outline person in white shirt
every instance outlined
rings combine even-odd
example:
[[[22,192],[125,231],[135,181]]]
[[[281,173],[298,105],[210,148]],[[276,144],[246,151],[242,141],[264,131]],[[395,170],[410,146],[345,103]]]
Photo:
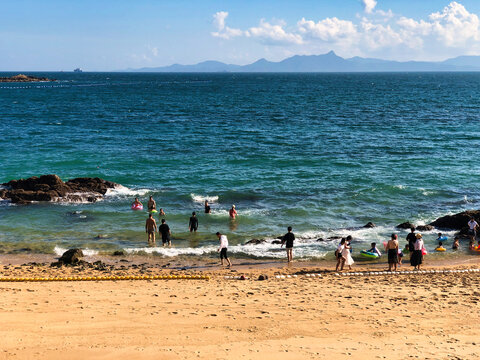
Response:
[[[335,252],[336,258],[337,258],[336,271],[338,271],[340,267],[343,269],[346,259],[342,256],[342,254],[345,248],[345,243],[346,241],[343,237]]]
[[[468,223],[469,229],[469,234],[471,238],[472,241],[474,242],[476,238],[476,232],[479,225],[472,216],[469,221]]]
[[[410,260],[411,264],[412,267],[413,265],[415,270],[416,269],[420,270],[420,267],[423,261],[423,256],[424,242],[421,234],[417,233],[416,236],[416,241],[414,244],[414,251]]]
[[[224,259],[226,260],[228,264],[228,268],[229,268],[233,265],[232,264],[229,259],[227,253],[228,244],[228,240],[226,235],[223,235],[219,232],[215,233],[219,239],[220,243],[220,248],[219,246],[218,252],[220,252],[221,265],[223,266],[224,264]]]

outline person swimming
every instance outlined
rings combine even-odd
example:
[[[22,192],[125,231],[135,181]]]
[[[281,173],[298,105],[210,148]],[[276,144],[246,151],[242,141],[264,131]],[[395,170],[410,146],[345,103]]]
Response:
[[[447,250],[443,247],[443,243],[441,240],[438,245],[435,249],[435,251],[443,251]]]
[[[206,214],[210,214],[211,212],[211,208],[208,202],[208,200],[205,200],[204,207],[204,211]]]
[[[371,248],[368,252],[377,254],[380,257],[382,254],[381,253],[376,246],[376,243],[374,242],[372,243],[371,244]]]
[[[454,250],[458,250],[459,248],[459,238],[457,235],[454,239],[454,241],[452,245],[452,249]]]
[[[137,199],[139,198],[135,198],[134,203],[133,201],[132,206],[143,206],[143,204]]]

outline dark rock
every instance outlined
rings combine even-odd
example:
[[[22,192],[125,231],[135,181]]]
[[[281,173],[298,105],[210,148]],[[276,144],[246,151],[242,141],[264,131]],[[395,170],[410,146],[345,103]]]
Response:
[[[261,281],[268,280],[268,275],[263,275],[263,274],[259,276],[258,280]]]
[[[20,74],[9,77],[0,77],[0,83],[3,82],[49,82],[56,81],[55,79],[51,79],[44,77],[38,77],[21,74]]]
[[[406,222],[402,223],[396,226],[396,228],[401,229],[412,229],[410,228],[415,227],[415,225],[409,222]]]
[[[276,245],[281,244],[282,244],[282,241],[278,240],[274,240],[270,243],[273,244],[278,244]]]
[[[373,223],[371,222],[370,222],[367,223],[367,224],[362,227],[365,228],[373,228],[377,226]]]
[[[98,178],[78,178],[70,180],[65,183],[56,175],[41,175],[43,176],[24,179],[13,180],[3,184],[7,188],[0,191],[0,199],[9,199],[12,203],[21,204],[27,204],[33,201],[52,201],[81,202],[83,201],[94,202],[103,197],[108,190],[117,186],[115,183]]]
[[[470,210],[452,215],[448,215],[440,218],[429,224],[434,227],[440,229],[451,229],[460,230],[467,226],[467,224],[472,216],[477,222],[480,222],[480,210]]]
[[[118,250],[113,252],[113,256],[124,256],[127,254],[122,250]]]
[[[340,236],[331,236],[333,237],[328,237],[327,240],[337,240],[343,238]]]
[[[320,238],[315,241],[320,242],[326,241],[322,238]]]
[[[63,253],[59,260],[59,262],[63,263],[64,264],[74,264],[78,262],[84,255],[81,249],[70,249]]]
[[[259,239],[253,239],[248,241],[243,245],[254,244],[252,245],[257,245],[263,243],[267,242],[265,241],[267,240]]]
[[[431,225],[418,225],[416,228],[417,231],[431,231],[435,228]]]

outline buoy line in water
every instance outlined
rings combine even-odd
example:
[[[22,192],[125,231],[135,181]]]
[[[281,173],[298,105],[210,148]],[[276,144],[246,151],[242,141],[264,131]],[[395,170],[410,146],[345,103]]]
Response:
[[[149,275],[135,276],[96,276],[74,277],[43,277],[45,278],[37,277],[10,277],[0,278],[0,282],[43,282],[66,281],[105,281],[128,280],[208,280],[211,278],[206,275],[155,275],[151,276]]]

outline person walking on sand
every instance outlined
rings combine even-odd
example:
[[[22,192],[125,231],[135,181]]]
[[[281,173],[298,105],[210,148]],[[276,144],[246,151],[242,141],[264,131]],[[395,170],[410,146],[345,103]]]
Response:
[[[220,243],[219,247],[218,252],[220,252],[221,265],[224,266],[224,259],[227,261],[228,265],[227,267],[229,268],[233,265],[232,264],[229,259],[227,253],[228,244],[228,240],[226,235],[223,235],[219,232],[215,233],[219,239]]]
[[[414,250],[410,260],[411,266],[414,266],[414,270],[415,269],[419,270],[423,261],[423,254],[424,244],[421,233],[417,233],[416,236],[416,241],[414,245]]]
[[[165,247],[167,243],[170,248],[171,246],[171,231],[169,227],[166,223],[166,220],[164,219],[161,220],[161,225],[160,225],[158,230],[162,237],[162,239],[163,247]]]
[[[472,241],[475,242],[477,233],[477,229],[479,226],[479,225],[475,220],[473,217],[471,217],[468,223],[469,230],[469,234]]]
[[[287,229],[288,232],[283,236],[281,246],[282,248],[284,244],[287,246],[285,246],[287,254],[287,259],[288,263],[292,262],[293,260],[293,243],[295,239],[295,237],[292,231],[292,227],[290,225]]]
[[[399,247],[398,238],[396,234],[392,234],[391,237],[386,246],[386,248],[388,256],[388,261],[389,267],[388,271],[392,271],[392,266],[394,269],[394,271],[397,271],[397,265],[399,261],[398,259],[398,255]]]
[[[229,215],[232,220],[234,220],[236,217],[238,213],[237,212],[235,208],[235,205],[232,205],[231,209],[229,211]]]
[[[340,270],[342,271],[345,265],[347,265],[350,271],[352,269],[351,265],[353,265],[354,261],[351,255],[351,248],[347,242],[345,242],[342,252],[342,257],[345,259],[342,264]]]
[[[205,200],[204,207],[204,211],[206,214],[210,214],[211,212],[211,208],[208,202],[208,200]]]
[[[149,216],[146,221],[145,228],[145,230],[147,234],[147,240],[149,244],[155,244],[155,233],[157,230],[157,225],[154,219],[152,214],[149,214]]]
[[[338,273],[340,266],[342,270],[344,265],[345,259],[342,255],[345,245],[346,240],[343,238],[342,238],[335,252],[336,260],[337,258],[336,270]]]
[[[196,216],[196,212],[192,212],[192,215],[189,220],[189,231],[192,232],[196,232],[198,228],[198,219]]]
[[[412,231],[407,235],[406,239],[408,242],[408,248],[410,256],[410,260],[411,259],[414,251],[414,245],[416,241],[415,228],[413,225],[410,230]]]
[[[148,207],[148,211],[150,211],[150,212],[154,210],[156,210],[156,203],[154,199],[153,200],[153,196],[150,196],[147,206]]]

